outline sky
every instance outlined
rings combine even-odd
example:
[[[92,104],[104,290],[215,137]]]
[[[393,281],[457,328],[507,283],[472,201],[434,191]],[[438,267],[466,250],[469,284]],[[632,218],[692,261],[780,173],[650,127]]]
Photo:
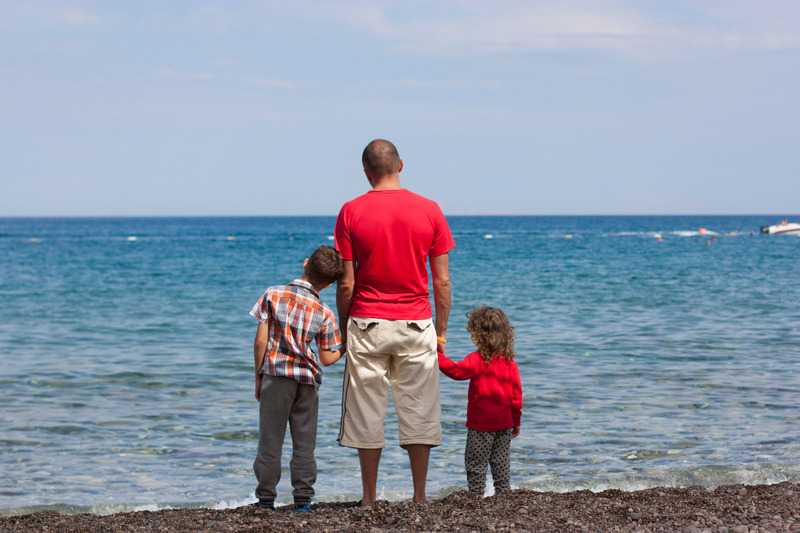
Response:
[[[335,215],[343,203],[370,190],[359,161],[364,146],[375,137],[393,140],[404,160],[401,185],[438,202],[446,215],[773,214],[780,217],[800,213],[800,3],[796,0],[519,0],[386,1],[382,0],[169,0],[0,0],[0,216],[166,216]]]

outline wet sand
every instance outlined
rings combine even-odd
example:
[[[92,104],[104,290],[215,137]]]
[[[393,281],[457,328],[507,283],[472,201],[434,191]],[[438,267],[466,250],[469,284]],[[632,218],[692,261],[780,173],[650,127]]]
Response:
[[[353,533],[433,532],[652,532],[711,533],[800,532],[800,484],[785,482],[773,485],[723,486],[711,491],[700,487],[684,488],[661,488],[630,492],[611,490],[598,493],[579,491],[568,493],[537,492],[518,490],[478,500],[467,492],[458,492],[425,504],[381,501],[368,508],[355,507],[355,503],[322,503],[313,505],[313,512],[296,514],[290,506],[271,511],[245,507],[225,510],[183,509],[115,514],[106,516],[86,514],[66,515],[50,512],[0,518],[0,532],[45,531],[68,532],[140,532],[233,531]]]

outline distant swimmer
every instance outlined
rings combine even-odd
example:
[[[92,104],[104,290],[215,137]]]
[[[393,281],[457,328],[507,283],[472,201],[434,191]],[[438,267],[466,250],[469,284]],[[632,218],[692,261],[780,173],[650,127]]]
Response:
[[[698,231],[698,234],[701,235],[705,234],[708,231],[704,228],[700,228]]]

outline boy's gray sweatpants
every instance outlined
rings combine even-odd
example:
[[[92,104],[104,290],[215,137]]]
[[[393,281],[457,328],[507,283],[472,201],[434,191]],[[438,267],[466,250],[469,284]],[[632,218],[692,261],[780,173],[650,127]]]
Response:
[[[281,458],[287,423],[289,424],[293,447],[290,465],[291,480],[295,505],[303,506],[309,503],[314,494],[313,486],[317,476],[317,467],[314,454],[316,442],[318,414],[318,389],[312,385],[301,384],[290,378],[270,376],[264,373],[261,388],[258,454],[253,466],[258,483],[255,494],[262,503],[273,504],[277,493],[276,488],[281,476]]]
[[[465,453],[465,464],[469,490],[474,493],[484,495],[487,472],[487,467],[491,464],[491,472],[496,493],[510,490],[510,445],[512,428],[505,430],[489,432],[468,429]]]

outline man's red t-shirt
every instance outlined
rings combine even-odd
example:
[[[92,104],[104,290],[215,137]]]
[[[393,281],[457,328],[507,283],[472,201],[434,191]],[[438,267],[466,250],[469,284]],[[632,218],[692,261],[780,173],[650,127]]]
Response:
[[[429,300],[427,257],[443,255],[456,246],[439,204],[405,189],[391,190],[371,191],[345,204],[340,211],[335,228],[335,245],[343,259],[356,262],[356,283],[350,316],[367,318],[424,320],[433,317]]]

